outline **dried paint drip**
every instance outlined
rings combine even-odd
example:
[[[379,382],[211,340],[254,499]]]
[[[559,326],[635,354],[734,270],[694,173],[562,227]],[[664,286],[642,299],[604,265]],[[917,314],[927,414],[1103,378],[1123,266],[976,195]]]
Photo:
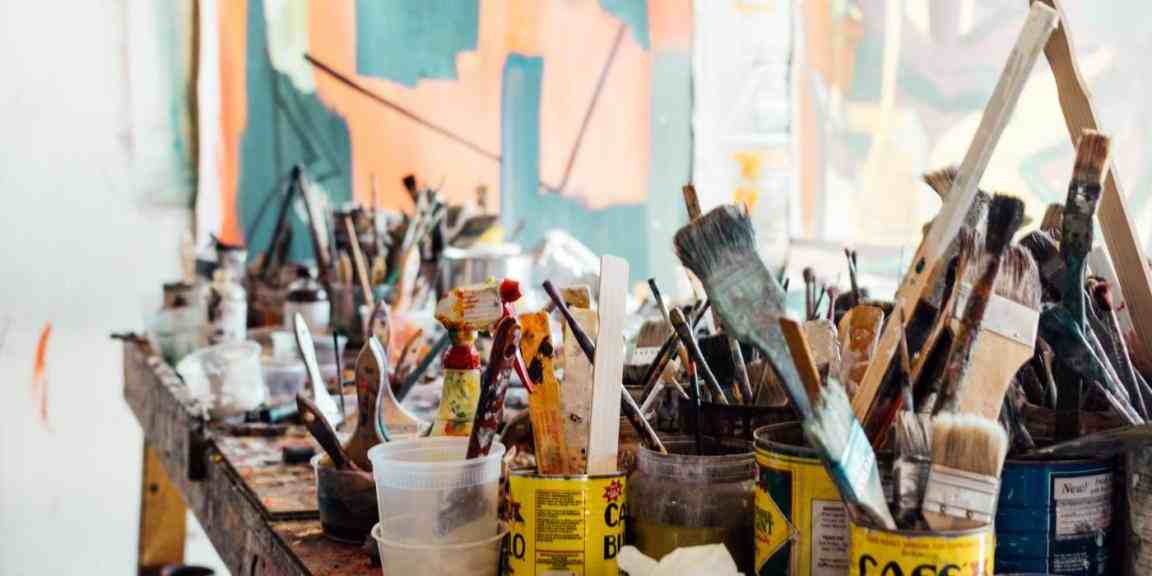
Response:
[[[48,416],[48,396],[46,370],[46,358],[47,346],[52,330],[52,322],[47,322],[42,329],[38,341],[35,354],[31,392],[34,400],[38,403],[38,416],[41,423],[46,429],[50,429],[50,424]],[[8,330],[6,324],[4,335]]]

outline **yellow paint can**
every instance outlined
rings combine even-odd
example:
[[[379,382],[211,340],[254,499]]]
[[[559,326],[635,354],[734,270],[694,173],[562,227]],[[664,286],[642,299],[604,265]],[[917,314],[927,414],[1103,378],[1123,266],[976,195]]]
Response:
[[[993,525],[966,531],[931,532],[894,531],[864,527],[850,524],[850,564],[848,574],[852,576],[920,575],[929,576],[991,576],[993,571],[995,544]]]
[[[519,576],[553,575],[594,576],[619,574],[616,557],[624,543],[625,487],[625,474],[553,476],[538,475],[533,471],[512,472],[509,479],[510,535],[508,558],[509,573]]]
[[[795,422],[761,427],[754,432],[757,467],[757,478],[755,496],[755,574],[759,576],[791,575],[796,576],[842,576],[848,568],[848,524],[846,510],[837,490],[814,450],[805,446],[801,429]]]

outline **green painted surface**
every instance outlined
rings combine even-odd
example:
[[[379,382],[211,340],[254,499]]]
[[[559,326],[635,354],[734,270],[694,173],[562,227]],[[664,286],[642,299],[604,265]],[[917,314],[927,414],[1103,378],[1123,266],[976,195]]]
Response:
[[[262,2],[250,2],[247,19],[247,124],[240,145],[240,176],[236,209],[244,230],[250,258],[266,249],[274,227],[280,197],[293,164],[303,164],[311,180],[319,183],[328,194],[330,203],[336,206],[351,199],[350,165],[351,149],[348,127],[343,118],[325,107],[316,94],[304,94],[295,89],[287,77],[273,69],[267,50],[266,27]],[[292,246],[290,257],[296,261],[313,257],[306,223],[292,211]]]
[[[357,50],[357,73],[394,81],[406,86],[414,86],[422,78],[456,79],[456,59],[458,52],[476,49],[478,38],[479,0],[357,0],[356,6]]]

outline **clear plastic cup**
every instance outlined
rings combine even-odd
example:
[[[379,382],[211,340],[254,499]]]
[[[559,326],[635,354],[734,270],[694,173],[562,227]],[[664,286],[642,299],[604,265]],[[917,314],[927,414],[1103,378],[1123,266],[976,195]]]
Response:
[[[378,546],[382,572],[386,576],[401,574],[464,574],[482,576],[497,576],[500,564],[501,542],[508,530],[499,526],[495,535],[469,542],[449,543],[405,543],[389,539],[384,534],[402,532],[400,525],[409,520],[401,516],[382,521],[374,526],[371,532]]]
[[[368,456],[372,464],[382,530],[380,537],[390,542],[422,545],[472,542],[494,536],[499,532],[498,510],[499,485],[502,469],[503,445],[496,443],[488,455],[470,460],[465,459],[468,437],[431,437],[383,443],[369,449]]]

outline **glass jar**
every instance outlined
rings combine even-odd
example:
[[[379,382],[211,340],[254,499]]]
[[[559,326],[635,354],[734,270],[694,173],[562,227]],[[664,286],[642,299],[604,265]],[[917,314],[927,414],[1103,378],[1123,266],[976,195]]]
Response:
[[[752,443],[740,440],[707,441],[705,455],[697,455],[694,441],[685,437],[664,441],[669,454],[663,454],[641,447],[638,452],[636,469],[628,480],[629,527],[634,533],[636,547],[646,555],[657,560],[679,547],[718,543],[724,543],[744,574],[751,574],[754,550],[753,531],[756,466]]]
[[[329,332],[331,307],[328,294],[318,281],[314,280],[307,267],[301,266],[297,270],[297,279],[291,283],[288,287],[283,306],[283,325],[286,330],[294,330],[294,316],[299,312],[312,332]]]

